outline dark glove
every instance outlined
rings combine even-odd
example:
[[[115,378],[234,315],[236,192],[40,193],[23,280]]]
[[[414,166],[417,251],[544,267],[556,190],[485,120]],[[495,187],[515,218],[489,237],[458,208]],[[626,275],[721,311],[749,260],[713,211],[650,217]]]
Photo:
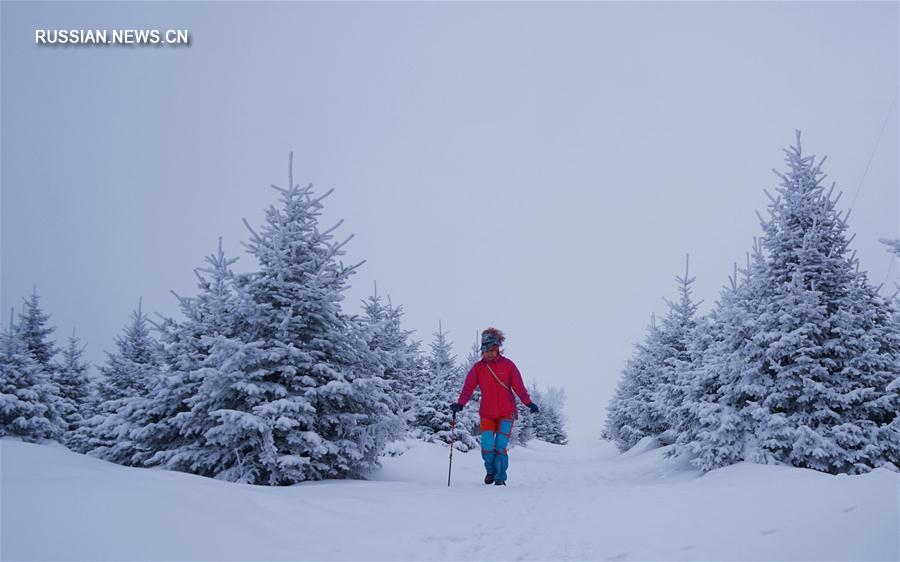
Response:
[[[463,408],[464,407],[457,403],[453,403],[450,405],[450,409],[454,415],[459,412],[463,409]]]
[[[539,413],[539,407],[533,402],[527,405],[527,406],[531,412],[532,413]]]

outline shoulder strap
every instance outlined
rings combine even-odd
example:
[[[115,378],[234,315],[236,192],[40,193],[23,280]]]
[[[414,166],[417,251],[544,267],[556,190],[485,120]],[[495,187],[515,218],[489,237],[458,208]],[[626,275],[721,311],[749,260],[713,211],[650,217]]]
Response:
[[[485,365],[491,373],[495,379],[501,386],[509,391],[511,391],[510,387],[501,381],[489,364],[485,361]]]

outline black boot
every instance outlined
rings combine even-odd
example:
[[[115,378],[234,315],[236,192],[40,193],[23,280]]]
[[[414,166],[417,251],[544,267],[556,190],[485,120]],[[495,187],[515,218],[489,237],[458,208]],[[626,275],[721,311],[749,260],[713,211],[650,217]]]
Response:
[[[507,483],[503,480],[498,480],[494,481],[494,483],[495,486],[505,486],[506,484]]]
[[[494,478],[493,474],[489,473],[484,477],[484,483],[489,485],[490,484],[494,483]]]

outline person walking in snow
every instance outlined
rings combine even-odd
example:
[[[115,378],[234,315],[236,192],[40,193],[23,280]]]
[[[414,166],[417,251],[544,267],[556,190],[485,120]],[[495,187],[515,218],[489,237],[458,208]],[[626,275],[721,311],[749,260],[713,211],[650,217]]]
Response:
[[[502,355],[500,348],[505,339],[501,331],[495,328],[488,328],[482,332],[481,339],[482,359],[474,364],[467,375],[461,392],[457,402],[449,406],[454,415],[463,409],[477,386],[481,388],[480,418],[482,456],[486,470],[484,484],[505,485],[509,461],[507,447],[517,411],[514,392],[533,414],[539,412],[538,406],[532,402],[521,375],[514,362]]]

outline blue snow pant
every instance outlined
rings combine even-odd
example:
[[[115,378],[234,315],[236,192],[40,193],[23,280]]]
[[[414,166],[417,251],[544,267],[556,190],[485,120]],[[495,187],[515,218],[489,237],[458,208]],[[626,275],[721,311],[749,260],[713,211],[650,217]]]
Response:
[[[509,463],[507,448],[513,423],[512,419],[503,418],[498,420],[490,419],[481,419],[481,426],[482,431],[481,436],[482,457],[484,461],[486,472],[493,475],[495,480],[504,482],[507,478],[507,470]]]

